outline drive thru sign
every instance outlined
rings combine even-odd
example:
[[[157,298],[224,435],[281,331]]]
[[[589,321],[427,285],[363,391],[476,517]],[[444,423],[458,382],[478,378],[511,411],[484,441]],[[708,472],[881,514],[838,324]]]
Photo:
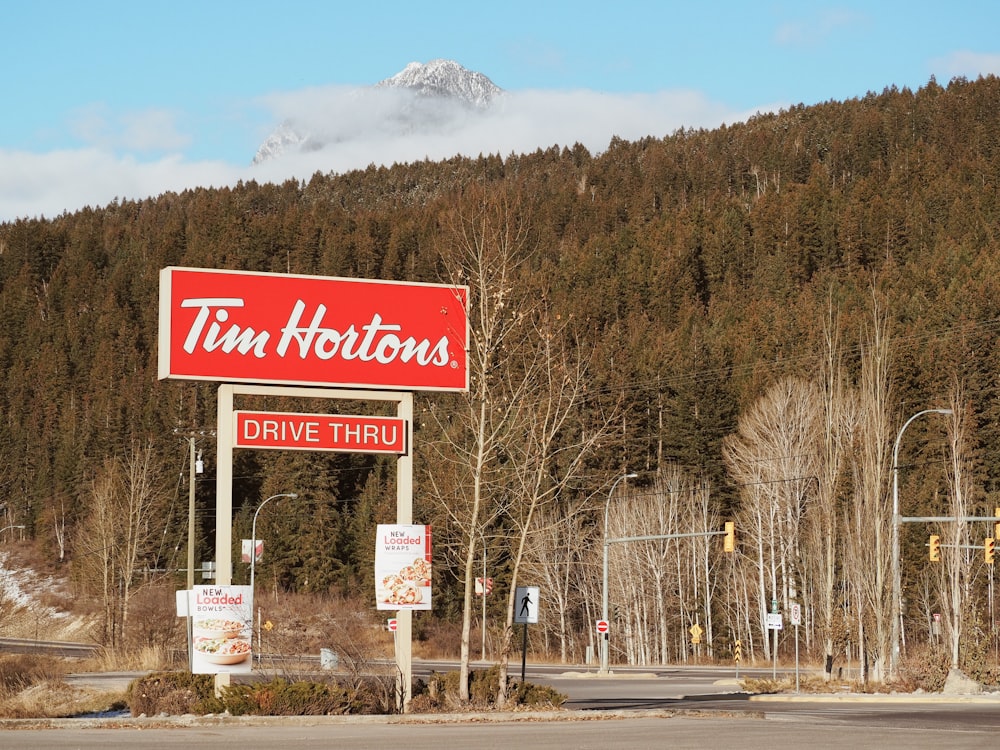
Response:
[[[406,425],[403,419],[391,417],[237,411],[233,413],[235,421],[235,447],[245,448],[401,454],[406,454]]]

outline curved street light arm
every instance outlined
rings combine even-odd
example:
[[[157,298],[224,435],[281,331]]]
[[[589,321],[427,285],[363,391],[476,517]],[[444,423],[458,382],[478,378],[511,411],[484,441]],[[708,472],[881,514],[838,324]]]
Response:
[[[920,411],[911,416],[901,427],[894,442],[892,464],[893,483],[892,508],[892,538],[891,542],[893,590],[891,637],[892,642],[889,658],[889,675],[894,676],[897,670],[899,657],[902,622],[902,609],[900,551],[900,518],[898,488],[898,456],[900,443],[906,429],[914,420],[923,415],[929,414],[954,415],[953,409],[935,408]]]
[[[258,514],[268,502],[277,498],[287,497],[292,498],[298,498],[298,493],[280,493],[269,497],[260,503],[253,516],[252,527],[250,559],[250,582],[251,592],[253,592],[256,555],[256,527]]]
[[[619,476],[611,486],[606,501],[604,516],[604,529],[602,577],[602,619],[607,623],[609,614],[608,589],[608,528],[610,503],[615,489],[621,480],[637,478],[637,474],[633,472]],[[600,669],[600,674],[607,674],[609,670],[609,633],[604,633],[600,646],[601,650],[600,658],[601,662]]]

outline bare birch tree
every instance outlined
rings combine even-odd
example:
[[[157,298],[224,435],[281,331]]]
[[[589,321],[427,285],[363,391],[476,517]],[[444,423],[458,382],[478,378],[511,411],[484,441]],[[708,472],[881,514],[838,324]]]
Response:
[[[822,411],[822,459],[818,468],[816,495],[808,516],[808,546],[814,552],[804,560],[812,570],[810,577],[816,593],[811,602],[815,621],[818,625],[824,651],[824,677],[829,680],[832,676],[835,653],[839,603],[837,599],[838,583],[838,557],[841,553],[841,500],[844,490],[849,453],[853,446],[856,412],[856,396],[848,387],[843,369],[837,319],[831,308],[824,323],[823,351],[821,363],[820,404]]]
[[[942,546],[941,574],[936,578],[938,599],[941,604],[946,636],[949,642],[952,669],[959,669],[959,648],[963,633],[963,623],[969,613],[972,600],[972,570],[971,549],[975,543],[971,536],[969,525],[965,518],[969,516],[969,502],[971,498],[971,469],[967,466],[968,458],[965,448],[968,442],[968,425],[963,386],[957,382],[953,388],[949,406],[952,412],[948,433],[950,451],[948,469],[949,496],[948,501],[949,515],[953,520],[941,528]]]
[[[609,600],[615,604],[614,627],[618,649],[629,664],[667,663],[673,659],[687,660],[689,654],[689,627],[698,624],[707,635],[711,632],[712,586],[709,581],[716,556],[711,555],[711,533],[719,525],[714,513],[709,510],[709,486],[705,483],[696,481],[676,466],[667,466],[659,473],[650,487],[618,493],[609,506],[607,535],[612,539],[648,538],[612,544],[609,548]]]
[[[148,565],[153,544],[157,538],[156,530],[162,520],[162,503],[166,496],[166,485],[161,480],[151,444],[141,447],[133,444],[124,457],[106,460],[91,483],[90,515],[80,527],[77,558],[82,580],[87,587],[99,593],[102,604],[105,643],[113,647],[124,643],[127,633],[129,606],[142,569]]]
[[[887,673],[892,628],[891,563],[892,508],[889,494],[891,469],[891,451],[893,435],[890,425],[892,412],[892,358],[888,316],[877,293],[872,289],[871,321],[865,331],[861,347],[861,379],[859,390],[858,435],[854,501],[848,548],[845,557],[849,562],[850,585],[857,598],[855,610],[859,632],[858,639],[866,665],[871,655],[875,681],[882,682]]]
[[[518,382],[505,373],[508,358],[521,349],[532,305],[524,297],[526,264],[531,255],[527,223],[516,200],[506,191],[491,192],[473,185],[468,210],[457,210],[446,218],[450,232],[440,251],[452,283],[469,285],[470,295],[470,389],[456,410],[432,410],[428,415],[435,420],[442,439],[429,445],[433,463],[448,464],[449,472],[442,471],[440,466],[428,474],[433,493],[457,534],[454,552],[461,572],[463,591],[459,698],[468,702],[471,628],[474,605],[474,574],[477,546],[486,526],[501,514],[506,493],[500,489],[498,458],[503,453],[514,425],[512,415],[527,396],[527,382]]]
[[[740,419],[737,433],[726,438],[723,447],[724,458],[734,479],[742,486],[744,500],[739,526],[755,549],[759,585],[759,623],[764,651],[768,653],[766,623],[767,599],[780,601],[786,610],[802,581],[803,569],[800,546],[807,506],[817,490],[817,479],[822,463],[822,417],[814,405],[820,402],[818,387],[810,381],[789,377],[778,382]]]
[[[471,187],[473,208],[450,216],[450,241],[441,251],[452,281],[470,286],[470,388],[457,411],[435,415],[442,437],[432,448],[437,462],[451,464],[450,472],[431,471],[429,478],[439,501],[459,535],[455,547],[463,589],[460,683],[459,698],[469,700],[468,686],[476,549],[488,526],[501,520],[506,528],[513,529],[509,550],[512,575],[500,650],[500,681],[498,703],[502,706],[507,696],[506,666],[510,655],[515,589],[528,535],[535,527],[539,510],[555,501],[582,470],[584,460],[604,436],[610,419],[590,404],[585,412],[594,419],[583,429],[581,419],[588,381],[587,363],[568,339],[567,321],[545,307],[543,296],[531,294],[529,222],[523,207],[508,187],[491,190]],[[449,474],[450,488],[441,484],[443,475]]]
[[[553,634],[557,642],[560,662],[567,663],[575,649],[576,628],[580,621],[588,622],[590,618],[579,612],[585,605],[585,590],[580,587],[580,574],[588,562],[588,551],[601,545],[595,525],[587,524],[584,514],[567,508],[550,507],[540,510],[535,530],[527,538],[526,558],[524,575],[534,577],[546,593],[545,604],[539,615],[549,613],[542,624],[546,634]]]
[[[523,355],[524,368],[511,367],[518,385],[509,389],[512,394],[523,394],[511,415],[513,429],[507,432],[510,441],[505,445],[511,481],[511,499],[504,510],[513,530],[511,542],[511,578],[504,631],[501,640],[497,706],[504,706],[507,699],[507,673],[512,644],[515,596],[529,536],[537,528],[540,512],[555,505],[581,477],[588,459],[609,433],[616,419],[614,408],[610,413],[602,413],[600,405],[588,397],[588,362],[582,358],[579,349],[569,345],[566,323],[542,309],[535,318],[533,334]],[[585,421],[579,418],[584,414],[590,417]]]

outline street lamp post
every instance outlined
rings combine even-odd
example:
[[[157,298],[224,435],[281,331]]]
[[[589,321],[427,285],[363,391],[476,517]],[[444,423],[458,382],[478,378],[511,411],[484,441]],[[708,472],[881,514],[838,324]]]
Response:
[[[608,586],[608,551],[609,547],[608,532],[609,511],[610,503],[614,490],[620,481],[637,477],[637,473],[629,473],[618,477],[612,485],[607,497],[604,518],[603,564],[602,587],[602,620],[607,622],[609,617]],[[601,642],[600,673],[606,675],[609,671],[609,632],[605,632]]]
[[[889,670],[890,676],[895,676],[898,665],[902,622],[901,569],[900,560],[900,532],[901,518],[899,508],[898,485],[898,456],[900,443],[905,430],[914,420],[923,415],[934,413],[944,415],[953,415],[953,409],[927,409],[918,412],[912,416],[903,424],[898,433],[893,447],[893,465],[892,551],[893,601],[893,618],[891,630],[891,648]]]
[[[266,498],[258,507],[254,514],[252,526],[250,573],[250,581],[251,593],[253,592],[256,555],[256,530],[257,516],[266,504],[273,499],[284,497],[295,498],[299,496],[295,493],[281,493]]]

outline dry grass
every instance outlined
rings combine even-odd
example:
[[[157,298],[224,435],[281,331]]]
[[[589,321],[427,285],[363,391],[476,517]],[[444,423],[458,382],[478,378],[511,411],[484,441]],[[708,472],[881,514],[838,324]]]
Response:
[[[73,666],[73,672],[158,671],[168,669],[173,666],[171,657],[167,651],[161,647],[144,647],[130,650],[121,649],[119,650],[103,648],[97,650],[93,656],[76,662]]]
[[[104,692],[89,688],[79,688],[71,686],[63,681],[47,681],[0,700],[0,718],[65,718],[120,709],[125,706],[125,696],[123,692]]]
[[[105,710],[122,703],[123,696],[117,693],[112,694],[88,688],[78,688],[68,685],[64,678],[68,670],[68,662],[53,657],[33,655],[12,655],[0,658],[0,717],[11,718],[64,717]]]
[[[798,691],[802,693],[815,694],[844,693],[871,693],[889,690],[888,686],[854,680],[826,679],[822,675],[810,672],[802,672],[799,677]],[[794,676],[783,675],[779,678],[748,678],[739,680],[741,688],[747,692],[757,694],[774,694],[796,692],[796,682]]]

